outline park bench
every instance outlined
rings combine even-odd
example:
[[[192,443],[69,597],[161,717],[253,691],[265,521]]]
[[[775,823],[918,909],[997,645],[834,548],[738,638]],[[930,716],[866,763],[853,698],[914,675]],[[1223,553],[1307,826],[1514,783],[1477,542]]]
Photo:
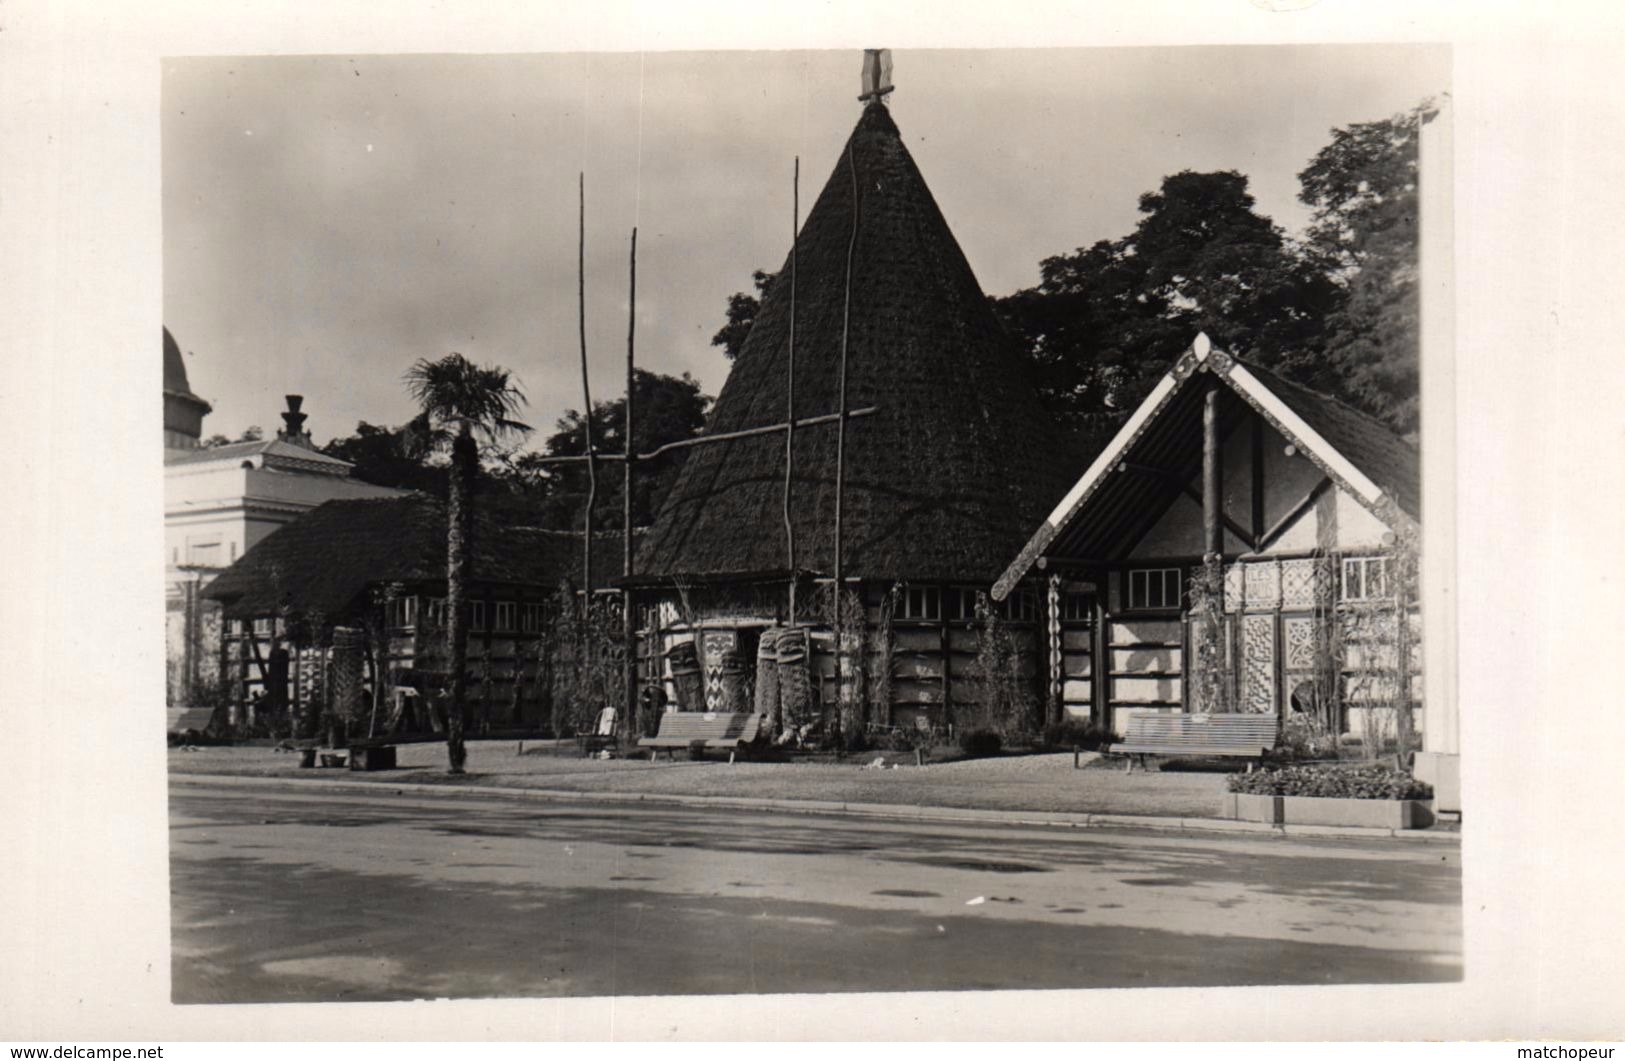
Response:
[[[1184,714],[1140,715],[1131,719],[1124,742],[1110,745],[1109,752],[1128,755],[1128,771],[1132,772],[1134,759],[1152,755],[1206,758],[1213,757],[1237,757],[1255,761],[1260,761],[1277,742],[1278,720],[1275,715],[1239,714]]]
[[[650,749],[650,762],[655,761],[661,749],[671,750],[679,748],[728,749],[730,764],[740,749],[754,743],[760,735],[763,716],[750,713],[669,712],[661,716],[656,736],[640,738],[638,745]]]

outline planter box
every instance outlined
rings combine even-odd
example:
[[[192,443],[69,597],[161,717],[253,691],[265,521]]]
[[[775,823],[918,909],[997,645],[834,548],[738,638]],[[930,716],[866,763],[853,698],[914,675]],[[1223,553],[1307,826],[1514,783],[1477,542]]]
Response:
[[[1356,826],[1395,829],[1425,828],[1433,822],[1426,801],[1281,796],[1226,793],[1221,817],[1274,824]]]
[[[1431,815],[1427,809],[1427,801],[1281,796],[1285,824],[1341,825],[1401,829],[1420,828],[1431,824]]]
[[[1278,824],[1283,823],[1282,796],[1235,793],[1226,793],[1222,817],[1238,820]]]

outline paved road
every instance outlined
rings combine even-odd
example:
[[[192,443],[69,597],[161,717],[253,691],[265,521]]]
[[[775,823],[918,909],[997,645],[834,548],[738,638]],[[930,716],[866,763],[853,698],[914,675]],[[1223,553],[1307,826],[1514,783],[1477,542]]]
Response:
[[[1461,977],[1460,859],[1455,846],[1388,841],[1340,842],[1040,828],[940,825],[658,806],[569,804],[395,793],[322,793],[177,784],[171,788],[174,1001],[254,1002],[436,998],[1452,981]]]

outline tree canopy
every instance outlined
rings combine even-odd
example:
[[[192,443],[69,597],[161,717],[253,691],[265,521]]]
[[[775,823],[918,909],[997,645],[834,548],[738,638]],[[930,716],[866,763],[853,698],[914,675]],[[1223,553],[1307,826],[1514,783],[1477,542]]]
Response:
[[[677,377],[640,370],[635,371],[634,453],[645,453],[667,443],[693,437],[703,429],[712,398],[702,393],[699,382],[687,373]],[[588,474],[582,462],[547,466],[537,459],[540,455],[522,455],[512,462],[519,489],[528,493],[540,525],[574,529],[582,526],[587,493]],[[637,465],[634,489],[633,523],[641,526],[650,523],[681,467],[683,452],[679,451]],[[595,404],[592,419],[593,438],[598,452],[619,454],[625,451],[625,395]],[[598,465],[598,481],[594,507],[597,526],[620,526],[624,482],[618,463],[605,462]],[[586,454],[584,415],[578,408],[566,412],[544,444],[545,456],[570,456]]]
[[[1176,173],[1139,199],[1140,219],[1132,233],[1043,260],[1039,284],[992,302],[1035,366],[1042,401],[1077,435],[1099,438],[1138,402],[1200,330],[1222,348],[1348,402],[1406,433],[1417,427],[1419,379],[1416,256],[1416,146],[1418,129],[1434,112],[1427,103],[1391,118],[1339,128],[1299,175],[1301,200],[1314,211],[1305,239],[1294,241],[1256,210],[1245,175],[1232,171]]]
[[[730,296],[726,313],[727,323],[711,338],[711,345],[721,347],[727,360],[733,361],[742,349],[761,304],[776,277],[773,273],[758,269],[753,272],[752,279],[757,295],[740,292]]]
[[[1325,323],[1324,373],[1335,380],[1337,393],[1402,431],[1414,431],[1419,422],[1419,311],[1417,266],[1418,140],[1421,127],[1437,113],[1431,100],[1384,120],[1350,125],[1333,131],[1332,142],[1320,150],[1300,174],[1300,200],[1314,210],[1307,248],[1337,284],[1341,298]]]

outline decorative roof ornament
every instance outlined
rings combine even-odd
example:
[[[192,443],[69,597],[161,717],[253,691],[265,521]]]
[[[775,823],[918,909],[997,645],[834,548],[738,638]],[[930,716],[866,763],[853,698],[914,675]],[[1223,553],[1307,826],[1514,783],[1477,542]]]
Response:
[[[862,76],[862,94],[858,97],[861,102],[879,101],[883,102],[883,97],[894,90],[891,80],[892,66],[890,49],[865,49]]]

